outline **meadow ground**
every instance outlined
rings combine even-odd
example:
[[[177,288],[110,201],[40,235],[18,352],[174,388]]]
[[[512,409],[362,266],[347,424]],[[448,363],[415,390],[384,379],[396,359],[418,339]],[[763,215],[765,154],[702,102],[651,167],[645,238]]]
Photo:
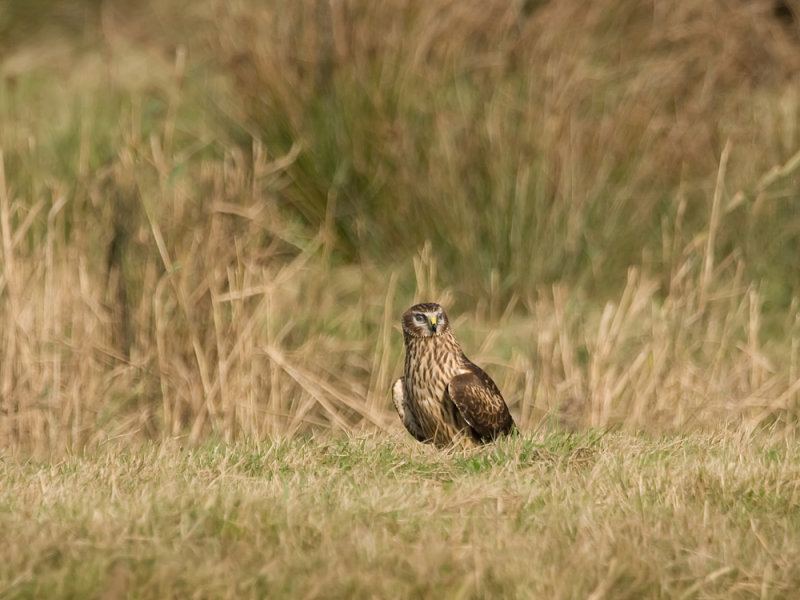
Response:
[[[187,450],[176,443],[108,446],[87,456],[70,456],[54,462],[3,460],[0,499],[0,598],[376,598],[399,597],[478,598],[792,598],[800,587],[800,452],[796,443],[732,431],[651,438],[623,433],[568,434],[553,431],[528,434],[473,451],[445,453],[417,444],[401,433],[328,439],[300,437],[270,442],[207,443]]]
[[[800,6],[796,0],[638,2],[630,1],[208,0],[32,0],[5,3],[0,20],[0,597],[354,597],[404,595],[467,597],[791,597],[798,584],[797,434],[800,427]],[[443,453],[412,443],[401,430],[387,391],[403,367],[399,315],[417,300],[442,302],[465,352],[497,382],[523,435],[474,452]]]

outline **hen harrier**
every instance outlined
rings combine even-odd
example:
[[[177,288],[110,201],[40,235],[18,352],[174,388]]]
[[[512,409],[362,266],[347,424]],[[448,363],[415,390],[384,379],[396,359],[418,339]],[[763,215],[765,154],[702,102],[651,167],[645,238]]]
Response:
[[[402,325],[406,350],[404,377],[399,378],[392,386],[393,403],[405,427],[416,440],[442,447],[462,438],[478,443],[485,443],[511,431],[515,425],[501,394],[495,383],[485,372],[466,357],[452,332],[445,312],[439,304],[423,303],[411,307],[403,314]]]

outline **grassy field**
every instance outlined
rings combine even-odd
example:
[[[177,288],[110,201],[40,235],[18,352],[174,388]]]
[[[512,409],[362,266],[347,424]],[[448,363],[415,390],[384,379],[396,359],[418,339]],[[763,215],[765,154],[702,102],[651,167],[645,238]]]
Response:
[[[464,0],[459,2],[270,0],[141,0],[28,0],[0,8],[0,525],[0,597],[434,596],[469,597],[789,597],[798,586],[797,436],[800,417],[800,6],[796,0],[634,2]],[[441,453],[410,443],[390,405],[388,386],[403,368],[399,315],[417,300],[442,302],[466,354],[496,379],[522,432],[521,437],[467,453]]]
[[[795,207],[800,183],[800,54],[796,23],[764,1],[733,8],[683,0],[670,12],[623,2],[507,3],[422,4],[408,0],[379,3],[201,1],[187,12],[181,4],[41,0],[6,11],[0,98],[0,234],[3,260],[0,275],[0,436],[5,446],[43,455],[94,447],[109,439],[258,438],[326,430],[387,430],[396,423],[386,392],[403,361],[397,318],[415,300],[444,303],[466,352],[496,378],[523,430],[560,410],[569,427],[621,425],[631,430],[680,431],[738,421],[747,431],[767,424],[794,430],[800,404],[800,322],[797,318],[800,224]]]
[[[189,598],[310,598],[440,597],[448,598],[792,598],[800,585],[800,452],[796,443],[744,436],[732,431],[651,438],[620,433],[575,435],[549,431],[508,440],[475,452],[442,453],[397,436],[371,435],[329,440],[317,437],[266,442],[208,443],[189,450],[176,444],[110,445],[88,456],[71,456],[55,462],[3,460],[0,499],[0,595],[4,598]]]

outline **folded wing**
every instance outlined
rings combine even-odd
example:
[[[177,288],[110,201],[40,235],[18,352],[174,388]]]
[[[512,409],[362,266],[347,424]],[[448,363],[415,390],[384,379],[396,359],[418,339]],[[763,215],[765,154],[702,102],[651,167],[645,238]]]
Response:
[[[514,427],[514,422],[498,388],[491,378],[482,370],[471,362],[468,367],[470,371],[454,377],[447,386],[447,392],[450,398],[464,419],[482,442],[492,440],[500,435],[509,434]]]

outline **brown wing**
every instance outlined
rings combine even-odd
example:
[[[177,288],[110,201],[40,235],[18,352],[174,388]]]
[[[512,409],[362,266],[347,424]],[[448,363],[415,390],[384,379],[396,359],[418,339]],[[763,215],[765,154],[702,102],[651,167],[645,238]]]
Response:
[[[448,383],[447,392],[462,416],[481,441],[493,440],[500,435],[508,434],[514,427],[514,422],[498,388],[491,378],[482,370],[474,364],[469,363],[470,372],[456,376]]]

